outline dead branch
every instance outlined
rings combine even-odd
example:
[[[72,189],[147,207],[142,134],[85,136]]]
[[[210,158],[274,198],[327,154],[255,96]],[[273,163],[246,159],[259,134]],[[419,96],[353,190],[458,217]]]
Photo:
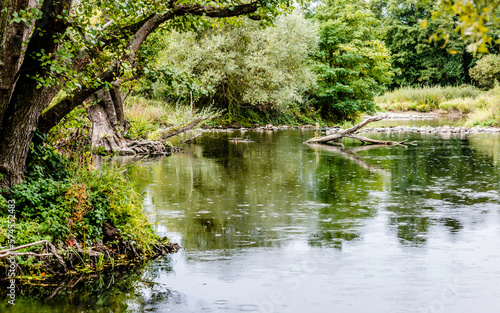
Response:
[[[400,145],[405,147],[407,146],[403,144],[408,140],[400,141],[402,142],[389,141],[377,140],[362,136],[352,134],[350,135],[344,136],[346,137],[356,139],[362,142],[363,146],[366,143],[374,144],[379,145],[384,145],[388,146],[393,145]]]
[[[29,247],[37,245],[44,243],[48,243],[48,241],[46,240],[43,240],[36,242],[20,246],[0,251],[0,255],[4,253],[10,252],[18,250]],[[2,257],[1,255],[0,257]]]
[[[185,124],[180,126],[173,126],[166,129],[163,132],[162,139],[166,139],[187,131],[195,127],[201,123],[202,122],[211,118],[213,117],[209,115],[210,116],[207,116],[195,118],[189,121]]]
[[[48,242],[47,244],[49,248],[52,253],[56,258],[62,267],[63,267],[64,271],[65,272],[69,271],[68,270],[66,265],[62,257],[57,253],[57,249],[56,248],[52,243]]]
[[[180,141],[180,144],[184,144],[192,141],[196,142],[196,138],[202,135],[200,134],[202,133],[198,134],[188,139]]]
[[[306,143],[324,143],[335,140],[338,140],[348,135],[356,133],[356,132],[367,124],[375,121],[379,121],[387,117],[388,115],[389,114],[385,114],[380,116],[371,117],[356,125],[352,127],[338,132],[334,134],[318,138],[312,138],[306,141]]]
[[[14,252],[10,252],[10,251],[8,252],[0,255],[0,258],[4,258],[10,256],[8,255],[17,256],[28,255],[40,257],[51,256],[53,255],[50,253],[46,253],[40,254],[32,252],[19,252],[21,253]]]
[[[324,144],[329,142],[338,141],[345,137],[355,139],[361,141],[363,145],[366,144],[384,145],[389,146],[395,145],[407,147],[406,144],[406,140],[398,142],[394,141],[389,141],[377,140],[366,137],[360,136],[356,134],[360,129],[369,123],[381,120],[388,117],[389,113],[383,115],[371,117],[356,125],[352,127],[338,132],[333,134],[318,138],[311,138],[304,143],[322,143]],[[416,145],[415,141],[409,144]]]

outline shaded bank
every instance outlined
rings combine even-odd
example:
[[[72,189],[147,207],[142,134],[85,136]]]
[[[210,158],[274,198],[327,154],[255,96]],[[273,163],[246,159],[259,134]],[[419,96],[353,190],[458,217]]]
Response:
[[[143,210],[143,196],[134,190],[127,177],[127,168],[108,162],[104,162],[96,168],[93,156],[87,151],[68,151],[65,156],[48,144],[32,147],[26,173],[26,179],[22,184],[0,191],[0,267],[4,268],[7,274],[2,279],[11,278],[20,279],[24,278],[43,279],[74,274],[80,272],[87,273],[94,272],[121,264],[129,264],[168,253],[177,251],[178,246],[157,235]]]

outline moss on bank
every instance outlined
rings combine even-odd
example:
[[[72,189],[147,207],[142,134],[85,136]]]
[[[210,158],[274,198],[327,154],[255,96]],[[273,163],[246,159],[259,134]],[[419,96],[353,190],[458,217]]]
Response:
[[[91,271],[129,261],[174,251],[177,247],[158,237],[143,211],[141,195],[135,191],[127,178],[125,169],[112,163],[104,163],[98,167],[94,164],[91,154],[82,151],[70,152],[65,156],[46,143],[32,148],[27,164],[25,182],[7,190],[2,190],[0,196],[0,245],[3,250],[43,240],[48,242],[15,251],[17,253],[52,254],[48,256],[22,255],[15,256],[15,263],[19,266],[16,275],[38,277],[52,276],[73,271]],[[0,266],[8,267],[10,262],[0,252]],[[9,232],[14,224],[13,232]]]

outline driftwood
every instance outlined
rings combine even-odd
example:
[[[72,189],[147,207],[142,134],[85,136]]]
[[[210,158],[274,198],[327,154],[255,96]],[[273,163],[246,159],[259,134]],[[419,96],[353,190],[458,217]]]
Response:
[[[209,119],[213,117],[214,116],[209,115],[207,116],[195,118],[187,122],[186,124],[178,126],[173,126],[168,128],[163,131],[162,138],[165,139],[169,138],[192,129],[204,121]]]
[[[44,256],[52,256],[52,254],[50,253],[39,254],[32,252],[13,252],[15,251],[44,243],[47,244],[49,243],[45,240],[41,240],[43,241],[40,241],[24,245],[8,249],[2,250],[0,252],[0,258],[4,258],[10,256],[10,255],[14,256],[27,255],[43,257]]]
[[[406,140],[398,142],[394,141],[389,141],[377,140],[357,135],[356,133],[363,127],[369,123],[382,120],[388,116],[388,114],[384,114],[379,116],[371,117],[356,125],[352,127],[338,132],[333,134],[318,138],[311,138],[304,143],[326,143],[340,140],[343,138],[352,138],[360,141],[364,144],[368,144],[383,145],[387,146],[392,145],[398,145],[406,147]]]

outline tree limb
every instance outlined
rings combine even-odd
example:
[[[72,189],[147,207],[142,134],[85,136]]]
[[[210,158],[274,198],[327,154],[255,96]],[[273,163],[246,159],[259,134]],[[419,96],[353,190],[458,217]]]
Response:
[[[0,253],[1,254],[5,253],[19,250],[25,248],[37,245],[44,243],[48,243],[48,241],[46,240],[43,240],[36,242],[20,246],[17,247],[4,250],[1,250]]]
[[[401,141],[402,142],[389,141],[377,140],[366,137],[353,134],[351,134],[344,137],[346,137],[356,139],[362,142],[362,144],[368,143],[372,144],[381,145],[387,145],[385,146],[394,145],[400,145],[406,147],[404,144],[407,140]]]
[[[370,144],[391,146],[392,145],[397,145],[407,147],[405,144],[407,140],[402,141],[398,142],[394,141],[389,141],[377,140],[362,136],[356,134],[360,129],[369,123],[381,120],[387,117],[389,113],[383,115],[371,117],[356,125],[352,127],[338,132],[333,134],[318,138],[311,138],[304,143],[326,143],[339,140],[345,137],[355,139],[361,141],[363,145],[367,143]],[[409,144],[415,145],[417,143],[413,142]]]
[[[9,255],[16,256],[28,255],[33,256],[42,257],[49,256],[53,256],[53,254],[49,253],[40,254],[32,252],[24,252],[20,253],[12,252],[8,252],[5,254],[0,254],[0,258],[5,258],[9,256]]]
[[[319,138],[312,138],[306,141],[306,143],[325,143],[329,141],[336,140],[340,139],[356,132],[367,124],[375,121],[379,121],[387,117],[388,113],[383,115],[371,117],[356,125],[350,128],[341,131],[334,134]]]
[[[202,122],[210,118],[212,118],[212,116],[204,116],[206,117],[201,117],[195,118],[189,121],[185,124],[180,126],[173,126],[168,128],[164,130],[162,137],[164,139],[166,139],[174,136],[187,131],[195,127]]]

